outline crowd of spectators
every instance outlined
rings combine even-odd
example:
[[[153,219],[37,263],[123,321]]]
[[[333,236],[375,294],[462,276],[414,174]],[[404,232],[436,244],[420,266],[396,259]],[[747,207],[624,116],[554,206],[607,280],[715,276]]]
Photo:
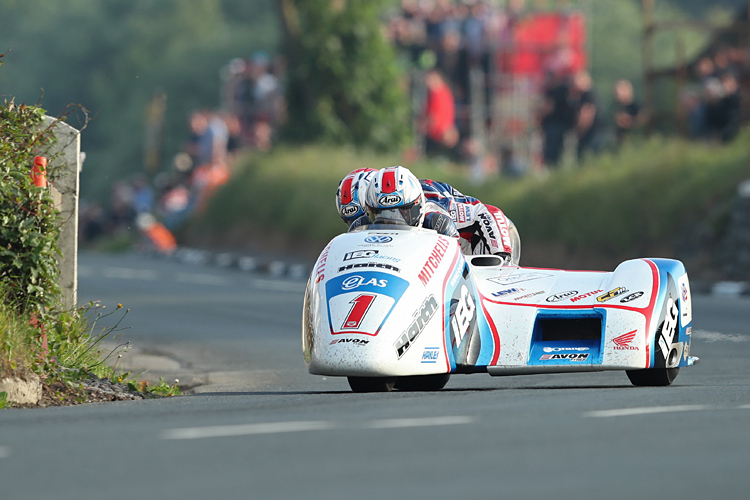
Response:
[[[739,83],[741,78],[746,77],[750,68],[750,51],[722,45],[713,54],[701,57],[695,64],[693,69],[696,86],[685,91],[681,97],[681,102],[688,118],[688,134],[693,138],[712,140],[727,142],[733,139],[739,131],[741,119],[741,91]]]
[[[174,156],[171,168],[150,178],[147,174],[136,174],[128,181],[119,181],[112,186],[107,208],[92,202],[82,202],[79,219],[81,242],[95,242],[99,237],[130,233],[135,228],[140,229],[142,244],[160,247],[162,242],[150,240],[176,230],[192,214],[203,209],[208,199],[219,186],[228,181],[235,156],[241,151],[267,151],[271,148],[275,131],[284,117],[282,78],[283,67],[279,60],[272,62],[265,53],[257,52],[247,59],[234,59],[223,69],[222,76],[224,88],[221,109],[198,109],[191,112],[186,121],[187,136],[181,151]]]

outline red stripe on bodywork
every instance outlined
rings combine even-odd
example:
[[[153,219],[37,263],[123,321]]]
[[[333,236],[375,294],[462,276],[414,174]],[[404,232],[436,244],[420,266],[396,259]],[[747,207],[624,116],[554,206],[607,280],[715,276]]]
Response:
[[[493,338],[494,339],[493,354],[490,364],[492,366],[496,365],[498,360],[501,349],[501,344],[498,331],[496,326],[491,316],[488,312],[484,304],[486,299],[478,289],[477,291],[479,295],[482,308],[485,317],[490,327]]]
[[[381,193],[392,193],[397,190],[396,181],[396,174],[395,170],[389,169],[383,172],[382,180]]]
[[[341,202],[341,206],[346,205],[352,202],[352,195],[351,191],[353,180],[353,176],[347,176],[342,183],[340,196]]]

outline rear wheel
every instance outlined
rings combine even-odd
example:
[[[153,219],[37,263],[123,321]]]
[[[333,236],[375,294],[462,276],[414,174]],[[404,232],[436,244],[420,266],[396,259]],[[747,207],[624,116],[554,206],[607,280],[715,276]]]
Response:
[[[350,387],[353,391],[358,393],[373,392],[390,392],[394,387],[396,379],[392,377],[347,377]]]
[[[632,384],[636,386],[670,386],[677,376],[679,371],[679,367],[675,368],[657,368],[638,370],[627,370],[626,373]]]
[[[441,389],[446,385],[451,375],[447,373],[443,374],[423,375],[399,377],[395,385],[395,388],[402,391],[436,391]]]

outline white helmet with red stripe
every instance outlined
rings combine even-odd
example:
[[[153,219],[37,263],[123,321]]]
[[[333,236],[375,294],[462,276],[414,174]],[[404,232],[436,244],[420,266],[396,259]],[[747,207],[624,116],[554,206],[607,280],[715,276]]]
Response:
[[[364,203],[364,197],[370,182],[377,170],[370,168],[360,168],[349,173],[340,183],[336,195],[336,208],[343,221],[349,225],[354,221],[365,214]]]
[[[395,166],[379,170],[375,175],[368,188],[365,203],[369,218],[374,223],[406,224],[412,226],[421,226],[424,216],[424,197],[422,188],[419,181],[407,168],[400,166]]]

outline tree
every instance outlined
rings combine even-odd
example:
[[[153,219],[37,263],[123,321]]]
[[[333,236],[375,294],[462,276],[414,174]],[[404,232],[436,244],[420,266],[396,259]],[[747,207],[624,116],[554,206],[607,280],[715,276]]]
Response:
[[[277,0],[285,33],[284,51],[288,62],[287,98],[289,119],[283,131],[285,137],[298,142],[322,141],[337,144],[351,144],[383,151],[392,151],[405,143],[409,134],[409,115],[408,104],[397,65],[395,51],[383,35],[380,14],[392,2],[385,0]]]

